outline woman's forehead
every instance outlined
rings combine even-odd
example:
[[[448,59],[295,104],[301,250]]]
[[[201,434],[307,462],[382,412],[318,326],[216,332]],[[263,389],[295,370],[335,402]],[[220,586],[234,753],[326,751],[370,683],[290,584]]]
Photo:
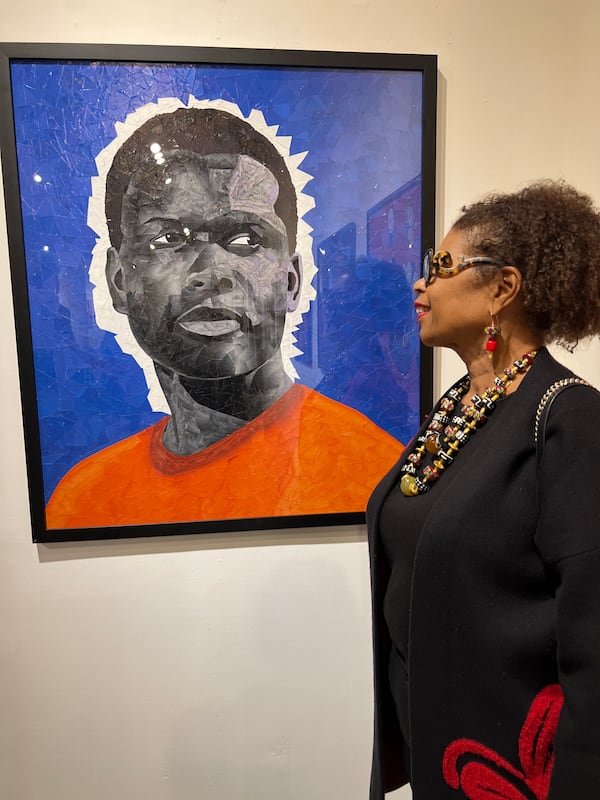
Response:
[[[465,256],[469,255],[469,245],[464,232],[454,229],[450,229],[438,246],[437,250],[439,251],[443,250],[448,252],[455,258],[462,255]]]

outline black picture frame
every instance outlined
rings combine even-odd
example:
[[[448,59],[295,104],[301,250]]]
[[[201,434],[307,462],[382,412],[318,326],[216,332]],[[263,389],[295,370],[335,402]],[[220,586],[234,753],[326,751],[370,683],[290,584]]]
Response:
[[[258,109],[269,126],[279,125],[275,136],[292,137],[291,155],[305,149],[313,159],[310,175],[319,177],[317,153],[331,172],[320,198],[336,197],[332,155],[342,147],[333,138],[334,127],[348,130],[350,118],[358,125],[372,114],[364,111],[364,90],[373,86],[373,120],[398,127],[377,150],[370,151],[366,137],[364,157],[370,162],[357,186],[382,184],[379,196],[372,194],[359,219],[346,225],[332,199],[330,228],[325,220],[318,243],[329,259],[318,268],[335,276],[340,260],[356,257],[357,237],[366,236],[365,259],[353,261],[365,273],[376,259],[394,264],[394,248],[401,233],[390,227],[398,203],[412,191],[408,226],[415,236],[409,264],[407,284],[418,277],[422,251],[434,245],[437,63],[436,55],[364,53],[129,45],[0,43],[0,140],[26,454],[33,542],[51,542],[350,524],[364,522],[363,510],[254,516],[230,518],[48,528],[45,509],[50,486],[71,451],[68,429],[84,453],[94,444],[81,441],[94,419],[93,402],[81,400],[96,380],[79,373],[73,377],[78,393],[68,414],[61,408],[52,416],[58,383],[63,404],[69,395],[68,381],[53,361],[52,375],[44,366],[60,346],[60,361],[71,364],[62,326],[71,326],[70,338],[79,322],[65,315],[63,304],[45,317],[52,289],[40,285],[53,281],[62,261],[58,254],[50,265],[38,258],[37,226],[62,253],[79,248],[77,256],[85,262],[85,248],[93,244],[84,214],[86,187],[96,175],[88,168],[95,153],[85,131],[93,129],[105,142],[110,140],[108,129],[123,120],[122,108],[137,108],[132,86],[139,95],[139,107],[162,98],[161,82],[177,82],[177,90],[166,96],[182,96],[189,80],[189,93],[198,98],[198,85],[211,85],[209,101],[235,102],[246,118],[248,109]],[[432,404],[432,352],[419,346],[416,324],[404,336],[418,352],[418,401],[412,392],[413,412],[402,433],[404,444]],[[418,171],[389,192],[388,175],[402,172],[398,152],[406,142],[393,101],[404,97],[406,118],[411,117],[413,157],[418,150]],[[31,170],[31,153],[44,150],[46,169],[64,180],[64,186],[52,188],[31,216],[29,202],[30,180],[45,180]],[[307,332],[303,347],[303,376],[315,373]],[[329,151],[317,144],[314,120],[321,120],[331,146]],[[78,195],[65,220],[58,198],[71,197],[75,191]],[[116,110],[96,113],[100,92]],[[116,69],[127,71],[129,92],[115,81]],[[308,108],[306,126],[296,110],[303,102]],[[408,321],[414,310],[403,301],[401,312]],[[68,144],[76,126],[79,138],[71,153]],[[336,383],[328,396],[339,400],[341,390]],[[386,243],[379,232],[387,223]],[[62,146],[48,147],[48,137]],[[221,98],[214,92],[220,80]],[[355,408],[368,416],[356,400]],[[323,86],[323,97],[313,87]],[[315,106],[323,103],[321,117]],[[83,338],[92,334],[77,329]],[[349,357],[346,370],[354,368]]]

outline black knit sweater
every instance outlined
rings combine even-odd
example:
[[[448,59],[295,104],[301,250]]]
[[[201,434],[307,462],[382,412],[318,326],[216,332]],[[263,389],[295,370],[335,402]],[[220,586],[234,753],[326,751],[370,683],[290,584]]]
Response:
[[[555,380],[573,375],[542,349],[515,393],[499,403],[486,425],[480,428],[429,492],[436,499],[420,532],[412,570],[408,658],[411,765],[413,800],[487,799],[491,793],[530,800],[596,800],[600,789],[600,402],[600,392],[579,386],[561,394],[552,406],[542,461],[538,469],[534,441],[534,418],[541,396]],[[379,511],[399,474],[401,461],[375,489],[367,511],[372,575],[375,676],[375,733],[371,800],[383,800],[383,793],[405,783],[404,747],[387,678],[391,641],[382,613],[390,569],[378,536]],[[403,536],[403,520],[399,515],[396,535]]]

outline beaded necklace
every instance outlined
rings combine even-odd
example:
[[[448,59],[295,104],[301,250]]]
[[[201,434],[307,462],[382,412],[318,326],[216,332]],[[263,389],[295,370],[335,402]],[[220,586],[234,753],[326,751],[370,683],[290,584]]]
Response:
[[[506,389],[519,373],[523,373],[528,370],[537,354],[535,350],[526,353],[505,370],[502,377],[495,377],[494,384],[485,390],[481,396],[476,394],[471,397],[470,405],[460,414],[454,413],[462,397],[467,393],[470,383],[468,375],[444,395],[425,432],[416,439],[415,446],[409,454],[401,471],[400,489],[405,496],[411,497],[428,492],[432,485],[453,462],[457,453],[467,442],[472,435],[487,421],[487,417],[493,412],[499,399],[505,394]],[[431,465],[424,466],[420,476],[418,472],[426,452],[437,456]]]

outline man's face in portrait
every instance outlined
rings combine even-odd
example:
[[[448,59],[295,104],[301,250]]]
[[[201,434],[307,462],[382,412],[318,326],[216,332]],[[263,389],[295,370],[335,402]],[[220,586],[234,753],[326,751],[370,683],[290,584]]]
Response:
[[[113,248],[108,252],[107,276],[115,309],[127,315],[135,339],[155,363],[190,379],[222,378],[248,374],[267,362],[279,350],[287,312],[297,308],[301,282],[299,258],[290,254],[286,229],[273,208],[280,188],[271,171],[247,155],[202,155],[180,150],[163,154],[165,165],[145,168],[133,176],[123,202],[121,225],[123,239],[118,251]]]

